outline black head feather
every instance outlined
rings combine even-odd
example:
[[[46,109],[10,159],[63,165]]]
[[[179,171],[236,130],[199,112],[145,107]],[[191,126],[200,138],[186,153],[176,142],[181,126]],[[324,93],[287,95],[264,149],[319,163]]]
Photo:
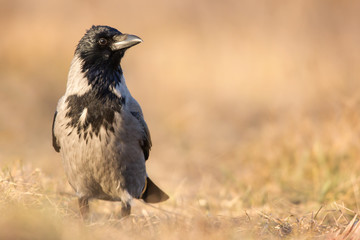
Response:
[[[122,33],[114,28],[107,26],[92,26],[85,34],[79,42],[76,49],[75,53],[78,54],[84,63],[82,71],[85,72],[91,68],[109,70],[116,69],[120,63],[121,58],[124,56],[125,48],[114,52],[111,48],[111,46],[115,41],[114,37],[117,36],[122,35]]]
[[[74,54],[79,56],[82,61],[82,70],[91,85],[97,87],[105,84],[105,88],[120,81],[120,77],[122,74],[122,70],[120,66],[120,62],[126,50],[142,41],[139,37],[132,35],[124,34],[114,28],[107,26],[92,26],[85,34],[80,41]]]

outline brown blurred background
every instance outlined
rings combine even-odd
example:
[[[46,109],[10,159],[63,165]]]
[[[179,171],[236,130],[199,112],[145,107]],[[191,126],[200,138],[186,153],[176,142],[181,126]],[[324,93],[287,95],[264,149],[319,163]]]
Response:
[[[254,172],[241,166],[256,159],[249,159],[243,153],[254,151],[261,155],[265,145],[270,145],[263,154],[273,154],[277,147],[277,134],[284,128],[293,131],[291,141],[300,135],[303,142],[307,142],[307,135],[323,134],[315,131],[329,118],[334,119],[349,108],[353,111],[359,105],[360,47],[360,1],[296,0],[292,1],[260,0],[192,1],[188,0],[168,1],[163,0],[145,1],[116,1],[112,0],[94,1],[2,0],[0,11],[0,165],[16,160],[41,168],[49,176],[63,176],[60,156],[53,151],[51,144],[51,127],[53,114],[58,100],[65,90],[67,74],[76,44],[90,25],[109,25],[122,31],[140,36],[145,42],[128,51],[122,63],[128,86],[133,95],[141,104],[152,135],[154,145],[148,164],[149,172],[167,189],[174,193],[184,180],[187,185],[198,186],[205,176],[222,179],[230,175],[233,180]],[[335,134],[330,136],[336,139],[336,132],[342,130],[331,124]],[[312,126],[308,132],[307,125],[310,120]]]

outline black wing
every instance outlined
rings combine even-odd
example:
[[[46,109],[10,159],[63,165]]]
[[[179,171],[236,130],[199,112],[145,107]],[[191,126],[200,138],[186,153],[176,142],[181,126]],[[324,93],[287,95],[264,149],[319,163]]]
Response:
[[[152,144],[149,130],[145,121],[141,113],[139,112],[131,112],[132,115],[139,121],[143,128],[144,134],[142,141],[141,140],[140,145],[144,153],[145,160],[147,160],[148,159],[150,150],[152,146]]]
[[[59,152],[60,151],[60,147],[57,141],[56,137],[54,133],[54,127],[57,114],[57,110],[54,115],[52,127],[52,143],[54,148],[56,152]]]

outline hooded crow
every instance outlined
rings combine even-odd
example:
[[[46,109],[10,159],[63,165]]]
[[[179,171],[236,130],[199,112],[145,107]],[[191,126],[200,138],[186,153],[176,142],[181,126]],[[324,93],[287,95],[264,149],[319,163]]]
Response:
[[[121,215],[126,216],[130,214],[132,198],[142,199],[146,202],[155,203],[167,200],[169,196],[153,183],[148,176],[146,171],[145,162],[148,158],[152,144],[149,131],[139,104],[131,95],[126,85],[120,63],[126,50],[142,42],[140,38],[134,35],[124,34],[115,29],[108,26],[92,26],[85,34],[77,45],[68,76],[66,91],[59,101],[54,117],[52,131],[54,149],[61,154],[66,175],[70,184],[75,191],[78,199],[81,216],[87,220],[89,212],[89,199],[95,198],[112,201],[120,201],[122,205]]]

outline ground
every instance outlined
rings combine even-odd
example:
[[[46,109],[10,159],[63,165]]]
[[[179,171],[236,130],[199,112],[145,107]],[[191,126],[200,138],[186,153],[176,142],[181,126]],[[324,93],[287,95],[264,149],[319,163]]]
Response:
[[[285,4],[274,1],[193,1],[170,2],[162,0],[147,2],[121,3],[111,0],[99,2],[46,1],[37,0],[30,4],[15,2],[3,3],[0,25],[5,33],[0,40],[0,193],[0,239],[233,239],[360,239],[358,220],[360,201],[360,97],[359,89],[360,33],[358,26],[360,5],[354,1],[293,1]],[[131,216],[120,219],[120,204],[97,200],[91,201],[91,221],[84,224],[80,217],[76,198],[66,179],[59,154],[51,148],[51,124],[57,101],[65,91],[67,73],[77,41],[92,24],[108,24],[124,32],[140,36],[145,41],[128,51],[122,64],[129,89],[141,105],[152,135],[153,147],[147,165],[148,175],[171,196],[165,203],[150,205],[134,199]]]

